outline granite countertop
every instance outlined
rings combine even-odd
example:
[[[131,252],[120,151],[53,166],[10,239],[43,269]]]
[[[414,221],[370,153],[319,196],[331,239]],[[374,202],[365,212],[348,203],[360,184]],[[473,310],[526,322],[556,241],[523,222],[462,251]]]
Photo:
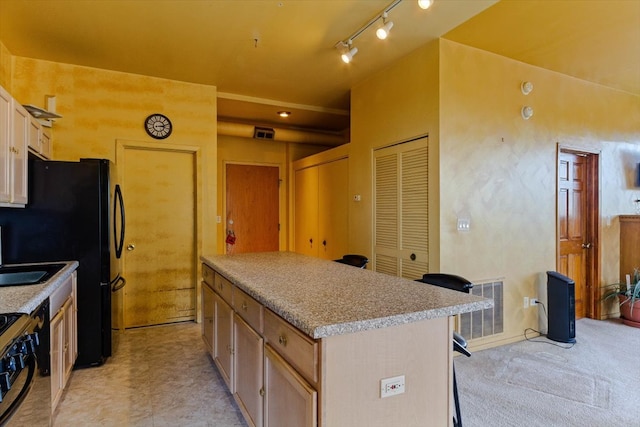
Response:
[[[403,324],[426,319],[445,317],[492,307],[493,300],[346,265],[289,252],[266,252],[245,254],[204,256],[200,259],[265,306],[314,339]]]
[[[0,313],[24,313],[29,314],[33,311],[57,289],[58,289],[79,265],[77,261],[70,261],[66,262],[44,263],[17,264],[21,265],[54,264],[67,264],[62,269],[53,276],[46,282],[36,285],[4,286],[0,286]]]

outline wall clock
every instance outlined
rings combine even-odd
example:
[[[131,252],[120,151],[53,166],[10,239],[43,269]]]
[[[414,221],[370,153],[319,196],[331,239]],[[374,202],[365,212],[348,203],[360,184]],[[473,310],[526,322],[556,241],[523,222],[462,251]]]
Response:
[[[170,120],[165,116],[161,114],[156,113],[149,116],[145,119],[145,129],[148,135],[156,139],[164,139],[170,136],[172,131],[172,125]]]

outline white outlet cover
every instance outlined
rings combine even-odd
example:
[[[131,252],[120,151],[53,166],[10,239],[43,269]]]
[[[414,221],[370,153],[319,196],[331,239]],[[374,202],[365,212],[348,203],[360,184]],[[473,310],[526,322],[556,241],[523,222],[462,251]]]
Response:
[[[405,375],[393,377],[380,380],[380,384],[381,388],[380,393],[380,397],[384,398],[404,393],[405,391]]]

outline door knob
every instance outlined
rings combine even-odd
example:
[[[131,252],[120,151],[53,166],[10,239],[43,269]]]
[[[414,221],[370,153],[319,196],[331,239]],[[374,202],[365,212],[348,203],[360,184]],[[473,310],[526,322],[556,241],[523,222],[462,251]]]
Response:
[[[135,244],[130,244],[127,246],[127,250],[129,251],[133,251],[135,248]]]
[[[589,249],[591,247],[591,243],[583,243],[582,246],[583,249]]]

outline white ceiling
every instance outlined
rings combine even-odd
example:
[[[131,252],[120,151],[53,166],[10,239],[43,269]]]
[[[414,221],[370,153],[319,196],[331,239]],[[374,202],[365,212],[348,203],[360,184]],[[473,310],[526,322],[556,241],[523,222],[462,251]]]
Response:
[[[429,10],[422,11],[414,0],[403,0],[388,15],[394,26],[387,41],[376,40],[373,28],[366,30],[353,43],[360,50],[351,64],[341,63],[336,43],[347,38],[388,6],[392,0],[120,0],[0,0],[0,39],[13,55],[217,86],[219,92],[218,113],[221,118],[280,126],[341,131],[349,127],[349,91],[353,85],[435,38],[444,37],[536,65],[640,95],[640,0],[563,0],[549,1],[504,0],[498,3],[492,0],[437,0]],[[291,111],[294,115],[283,120],[274,115],[277,110]]]

